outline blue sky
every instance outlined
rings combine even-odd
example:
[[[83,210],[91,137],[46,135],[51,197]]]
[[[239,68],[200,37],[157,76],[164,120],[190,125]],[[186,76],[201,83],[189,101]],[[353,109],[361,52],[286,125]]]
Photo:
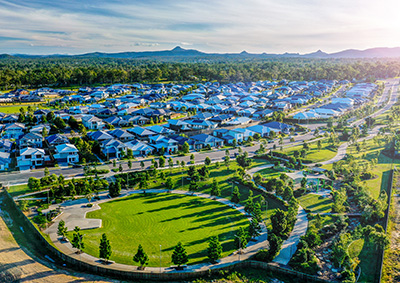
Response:
[[[111,1],[95,0],[0,0],[0,53],[53,54],[51,53],[72,54],[97,51],[112,52],[173,49],[177,44],[185,48],[196,49],[206,52],[240,52],[244,50],[256,53],[266,52],[271,53],[293,52],[308,53],[321,49],[326,52],[334,52],[349,48],[362,49],[377,47],[393,47],[400,46],[400,1],[396,0],[373,1],[369,0],[237,0],[200,1],[170,0],[115,0]]]

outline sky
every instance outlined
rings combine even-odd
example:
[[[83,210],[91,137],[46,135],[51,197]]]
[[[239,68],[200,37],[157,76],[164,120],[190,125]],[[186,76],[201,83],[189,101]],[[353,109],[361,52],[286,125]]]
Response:
[[[330,53],[348,49],[364,49],[376,47],[400,47],[400,0],[394,0],[257,0],[194,0],[107,0],[0,0],[0,53],[49,54],[78,54],[90,52],[112,52],[158,50],[165,50],[180,46],[186,49],[195,49],[205,52],[225,53],[246,51],[252,53],[277,53],[292,52],[304,54],[320,50]]]

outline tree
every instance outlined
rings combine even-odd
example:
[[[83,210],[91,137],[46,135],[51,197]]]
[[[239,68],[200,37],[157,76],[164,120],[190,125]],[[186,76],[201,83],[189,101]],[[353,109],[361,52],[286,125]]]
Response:
[[[116,167],[116,160],[114,158],[113,163],[113,167]]]
[[[132,161],[130,160],[128,160],[128,168],[131,169],[132,167]]]
[[[221,190],[217,181],[215,177],[213,180],[213,182],[211,186],[211,195],[216,196],[220,196],[221,194]]]
[[[236,186],[235,186],[232,193],[231,200],[231,201],[235,203],[239,203],[240,202],[240,198],[241,194],[240,195],[239,188]]]
[[[247,246],[248,236],[247,232],[244,227],[240,227],[235,236],[234,242],[236,248],[241,250]]]
[[[321,140],[318,140],[317,143],[317,147],[319,151],[322,149],[322,145]]]
[[[228,170],[229,170],[230,158],[227,154],[224,158],[224,163]]]
[[[129,148],[127,150],[127,158],[129,159],[133,158],[133,150]]]
[[[61,117],[56,117],[54,120],[54,124],[57,128],[62,130],[63,129],[67,126],[66,125],[64,121]]]
[[[145,253],[143,248],[141,244],[139,244],[137,252],[133,258],[133,261],[136,262],[140,263],[140,267],[139,268],[140,270],[144,270],[144,266],[148,264],[149,260],[149,258],[147,254]]]
[[[99,256],[100,258],[105,260],[106,262],[107,263],[112,253],[110,243],[105,233],[103,233],[101,239],[100,238],[99,252]]]
[[[242,153],[244,154],[239,154],[236,158],[236,160],[239,165],[240,166],[245,169],[246,168],[250,166],[252,161],[249,157],[248,159],[248,153],[246,152]]]
[[[141,161],[140,164],[142,171],[144,169],[145,165],[143,161]]]
[[[71,243],[74,248],[78,249],[77,253],[81,253],[85,246],[83,242],[83,236],[80,231],[80,229],[77,225],[74,229],[74,231],[73,238]]]
[[[207,156],[205,159],[205,165],[208,166],[211,164],[211,159]]]
[[[185,141],[183,145],[182,146],[182,150],[184,154],[185,154],[189,153],[190,147],[188,143],[188,142]]]
[[[48,131],[46,127],[43,127],[42,131],[42,135],[44,138],[47,137],[48,133]]]
[[[166,161],[164,157],[162,156],[160,156],[159,161],[159,167],[161,168],[165,167],[165,163]]]
[[[171,171],[174,165],[173,159],[170,157],[168,159],[168,164],[170,168]]]
[[[191,154],[190,157],[190,163],[193,164],[195,163],[195,158],[194,154]]]
[[[45,166],[44,173],[45,178],[46,177],[50,175],[49,169],[46,167]]]
[[[118,180],[117,182],[113,182],[109,184],[109,193],[111,197],[116,197],[120,195],[121,189],[121,184]]]
[[[285,231],[287,227],[286,212],[278,208],[275,212],[271,217],[272,229],[272,233],[273,233],[279,236],[283,236]]]
[[[67,231],[67,227],[65,227],[65,222],[64,220],[60,220],[59,224],[58,225],[57,235],[61,236],[63,241],[67,240],[66,239]]]
[[[118,171],[121,172],[123,171],[123,168],[121,163],[120,162]]]
[[[232,144],[232,145],[235,149],[237,145],[237,143],[236,139],[233,139]]]
[[[35,191],[40,190],[40,180],[36,178],[32,177],[31,176],[28,180],[28,188],[31,190]]]
[[[207,251],[208,253],[208,257],[211,263],[214,263],[221,257],[223,249],[217,236],[211,236],[208,242],[209,244]]]
[[[254,238],[260,235],[261,231],[261,227],[258,221],[254,218],[253,218],[248,227],[248,229],[247,231],[250,238]]]
[[[168,177],[166,181],[166,182],[165,186],[168,191],[172,190],[173,186],[174,186],[172,181],[171,177]]]
[[[172,256],[172,262],[180,267],[182,264],[186,264],[188,261],[188,256],[186,251],[181,242],[179,242],[174,248],[174,250]]]

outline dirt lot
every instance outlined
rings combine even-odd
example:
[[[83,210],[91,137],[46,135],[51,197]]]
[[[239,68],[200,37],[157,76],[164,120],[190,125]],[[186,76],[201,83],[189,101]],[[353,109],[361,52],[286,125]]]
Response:
[[[0,210],[0,282],[47,282],[51,283],[55,282],[59,283],[68,282],[113,282],[111,281],[105,281],[94,276],[78,274],[80,276],[74,276],[66,273],[67,271],[50,268],[41,263],[26,253],[17,243],[5,222],[10,223],[10,219],[5,211]]]

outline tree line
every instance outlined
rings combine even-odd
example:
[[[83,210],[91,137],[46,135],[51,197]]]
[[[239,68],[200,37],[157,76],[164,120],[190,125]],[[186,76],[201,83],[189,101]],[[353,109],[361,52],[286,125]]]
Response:
[[[101,58],[73,58],[8,58],[0,60],[0,88],[7,89],[26,87],[39,87],[43,86],[62,87],[77,85],[85,85],[119,83],[148,82],[175,81],[196,82],[204,80],[208,81],[231,82],[269,80],[300,80],[341,79],[374,80],[378,78],[385,78],[398,76],[400,72],[400,61],[395,59],[301,59],[297,58],[275,59],[228,60],[201,62],[158,62],[146,60]]]

